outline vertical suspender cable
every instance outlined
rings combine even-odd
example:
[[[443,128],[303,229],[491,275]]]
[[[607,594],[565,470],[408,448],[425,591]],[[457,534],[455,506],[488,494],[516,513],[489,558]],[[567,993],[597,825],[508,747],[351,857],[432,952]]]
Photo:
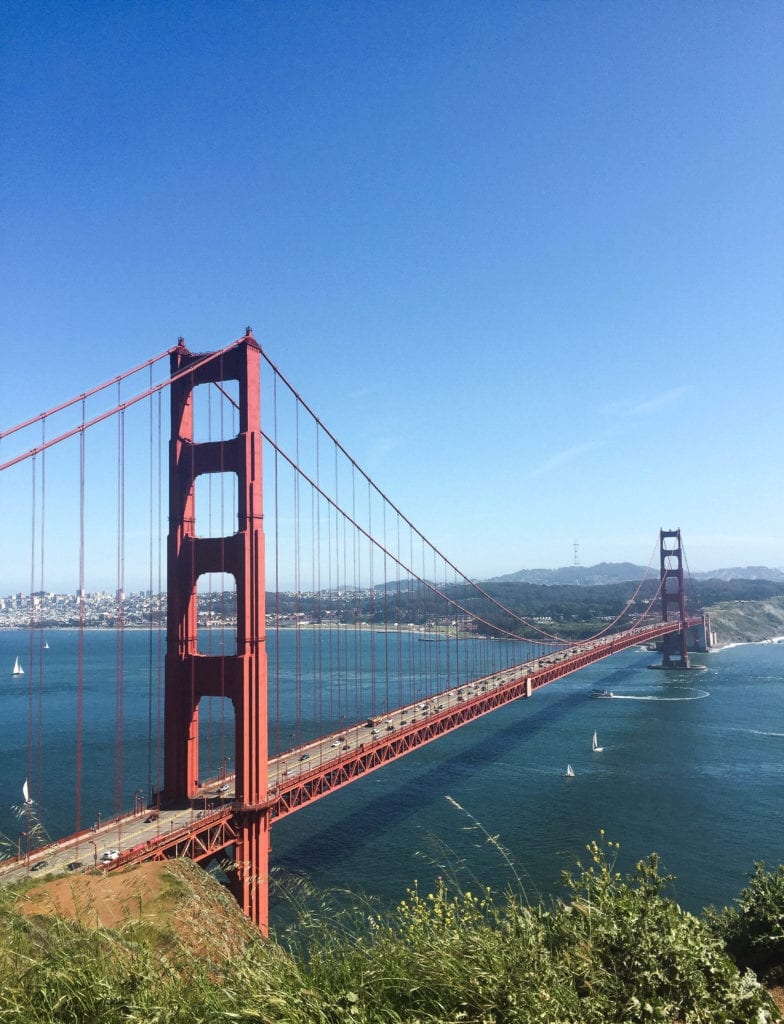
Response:
[[[294,487],[293,497],[294,507],[294,565],[295,587],[295,624],[299,625],[300,598],[301,592],[300,537],[300,480],[299,473],[295,470],[293,479]],[[295,729],[297,746],[302,743],[302,670],[301,647],[301,631],[298,627],[294,629],[295,644]],[[295,401],[295,464],[299,468],[299,402]]]
[[[277,389],[277,374],[273,371],[273,435],[275,442],[273,453],[273,465],[274,475],[273,482],[275,531],[274,536],[275,612],[275,674],[274,685],[275,723],[274,727],[275,751],[279,756],[281,750],[280,718],[281,706],[280,683],[281,679],[280,650],[280,522],[279,477],[278,424]]]
[[[348,722],[349,712],[348,687],[342,671],[340,635],[341,612],[340,597],[340,562],[339,539],[338,482],[338,447],[334,445],[334,459],[333,463],[334,475],[335,511],[334,519],[335,523],[334,550],[335,557],[334,566],[334,592],[336,596],[336,607],[334,636],[330,635],[333,646],[331,653],[334,673],[338,683],[339,691],[343,703],[344,713]],[[330,536],[330,552],[332,548],[332,540]]]
[[[158,517],[157,535],[158,539],[157,596],[156,606],[157,610],[158,660],[157,682],[157,713],[155,771],[154,793],[159,794],[162,786],[160,774],[163,758],[163,687],[159,684],[163,676],[164,652],[163,575],[163,552],[164,548],[162,532],[163,522],[163,466],[162,395],[159,390],[158,395],[157,422],[158,426],[158,452],[157,463],[158,477],[157,481],[158,489],[157,511]]]
[[[373,533],[372,500],[372,491],[368,487],[367,496],[367,528],[370,539],[368,543],[368,583],[370,598],[370,610],[369,619],[372,625],[376,625],[376,591],[374,549],[372,538]],[[375,715],[377,702],[376,689],[377,672],[375,634],[371,631],[370,640],[370,713]],[[356,511],[352,511],[352,517],[356,522]],[[352,471],[352,481],[356,474]]]
[[[225,440],[226,436],[225,425],[225,402],[219,399],[219,417],[220,457],[219,461],[220,479],[219,512],[221,558],[220,563],[222,571],[225,564],[226,511],[225,504]],[[226,695],[225,688],[226,682],[225,671],[226,663],[222,656],[220,667],[220,726],[218,747],[221,760],[222,775],[225,774],[227,763],[226,734]],[[221,655],[226,656],[226,577],[223,571],[221,577],[220,609],[221,631]],[[234,644],[233,655],[239,655],[239,627],[237,611],[237,591],[235,579],[234,598]],[[224,381],[224,362],[222,354],[220,360],[220,380]]]
[[[354,606],[352,618],[352,648],[354,689],[358,690],[361,684],[362,670],[361,635],[358,611],[356,604],[359,598],[359,590],[360,582],[358,574],[358,565],[360,560],[358,554],[359,539],[354,529],[351,534],[351,547],[352,587],[354,596],[353,600]],[[356,520],[356,502],[355,475],[352,468],[351,486],[352,490],[352,519]]]
[[[85,462],[85,433],[82,429],[79,434],[79,532],[78,555],[78,623],[77,646],[77,726],[75,760],[76,764],[75,793],[75,832],[81,831],[81,806],[83,739],[84,666],[85,614]],[[82,402],[82,420],[84,421],[85,406]]]
[[[44,676],[43,639],[42,625],[45,615],[44,571],[45,557],[46,492],[46,450],[44,447],[41,453],[41,504],[40,527],[40,575],[38,587],[38,634],[35,638],[35,655],[37,671],[38,695],[38,709],[39,732],[38,755],[39,800],[43,801],[45,788],[43,769],[43,710]],[[42,445],[45,441],[46,417],[42,421]],[[34,663],[31,658],[31,670]]]
[[[348,559],[348,522],[345,514],[342,518],[342,551],[344,587],[348,589],[349,572]],[[349,640],[348,631],[346,627],[341,631],[344,635],[344,664],[346,676],[346,686],[348,692],[350,667],[349,652]],[[361,695],[355,684],[354,691],[355,708],[354,713],[356,721],[361,717],[362,711]],[[346,596],[344,618],[348,618],[351,613],[348,599]]]
[[[330,693],[336,688],[337,704],[338,726],[341,730],[344,711],[339,677],[334,670],[334,638],[335,618],[333,613],[330,617],[327,641],[328,645],[327,655],[328,665],[327,676],[330,681]],[[332,568],[332,505],[327,503],[327,526],[326,530],[327,538],[326,542],[327,554],[327,591],[331,599],[337,588],[333,585]],[[332,612],[334,612],[334,600],[330,600]]]
[[[405,620],[403,616],[401,586],[402,588],[401,571],[396,571],[396,619],[398,623],[397,638],[397,706],[402,706],[404,702],[403,689],[403,652],[402,639]],[[402,561],[400,526],[400,515],[396,513],[396,553],[398,562]]]
[[[117,642],[116,667],[115,765],[115,809],[118,814],[123,810],[123,736],[124,662],[124,598],[125,524],[125,421],[124,409],[118,414],[118,447],[117,480],[118,500],[117,523],[117,593],[116,597],[117,611],[116,634]],[[118,405],[121,400],[118,393]]]
[[[390,710],[390,678],[389,645],[388,577],[387,570],[388,563],[387,510],[387,504],[385,500],[382,507],[383,560],[384,571],[383,576],[383,612],[384,630],[383,634],[384,652],[384,681],[385,691],[384,698],[385,704],[384,709],[387,714]]]
[[[417,575],[414,569],[415,561],[415,536],[413,528],[409,526],[409,555],[408,564],[411,568],[409,579],[409,600],[412,621],[416,623],[418,632],[421,632],[422,622],[419,605],[419,596],[420,588]],[[418,664],[417,660],[424,644],[420,643],[411,643],[409,650],[409,668],[411,695],[411,701],[415,700],[418,694]]]
[[[322,679],[319,669],[320,632],[316,623],[318,598],[317,543],[317,492],[311,487],[311,581],[310,588],[313,595],[311,606],[311,650],[312,666],[311,670],[314,682],[314,707],[315,717],[318,724],[317,735],[322,735],[324,728],[323,715],[324,711],[323,690],[321,683]]]
[[[441,642],[436,642],[435,646],[436,668],[435,683],[436,691],[439,692],[443,689],[443,681],[441,663]],[[440,594],[441,591],[438,579],[436,556],[436,552],[435,548],[431,548],[433,555],[433,576],[432,574],[433,585]],[[437,641],[441,640],[438,621],[439,617],[438,613],[440,610],[436,601],[434,612],[436,635]]]
[[[30,613],[29,642],[29,652],[28,665],[33,666],[33,638],[35,619],[34,597],[35,581],[36,513],[37,498],[36,493],[37,460],[34,455],[31,462],[31,545],[29,609]],[[40,737],[40,731],[35,728],[34,674],[30,666],[28,678],[28,778],[33,779],[33,770],[34,756],[36,749],[36,739]],[[36,777],[34,789],[40,803],[40,778]]]
[[[153,588],[154,530],[154,401],[151,393],[149,403],[148,428],[148,472],[149,482],[148,505],[148,535],[149,539],[148,562],[149,619],[148,626],[148,682],[147,765],[147,794],[152,793],[153,761],[153,726],[154,694],[153,681],[154,677],[153,666],[154,641]],[[152,367],[150,367],[150,388],[152,388]]]
[[[318,645],[317,649],[318,655],[317,662],[314,667],[323,689],[325,679],[328,687],[327,700],[327,713],[330,729],[334,729],[334,716],[332,687],[328,676],[323,671],[323,649],[322,588],[321,565],[322,560],[321,541],[320,454],[320,444],[321,430],[318,424],[315,437],[316,443],[315,457],[316,463],[316,483],[319,490],[314,493],[316,508],[315,514],[316,522],[315,526],[317,542],[316,559],[316,577],[315,581],[316,597],[315,617],[318,624],[316,632]]]

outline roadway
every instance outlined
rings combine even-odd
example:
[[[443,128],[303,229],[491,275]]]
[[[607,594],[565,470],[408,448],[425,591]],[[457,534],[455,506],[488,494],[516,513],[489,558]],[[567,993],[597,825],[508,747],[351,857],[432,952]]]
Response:
[[[445,690],[434,696],[415,702],[292,749],[269,760],[267,801],[271,802],[301,778],[352,758],[399,735],[418,728],[424,722],[445,716],[458,707],[481,701],[492,691],[520,681],[521,677],[547,676],[547,672],[563,662],[582,657],[603,648],[612,653],[607,640],[595,640],[574,645],[533,660]],[[224,778],[207,781],[198,791],[188,806],[168,809],[137,808],[135,812],[114,819],[90,830],[28,853],[20,849],[18,857],[0,862],[0,883],[12,883],[32,874],[43,876],[49,873],[75,872],[98,868],[108,870],[126,860],[132,851],[166,845],[180,832],[191,833],[212,818],[224,816],[235,800],[234,775],[228,774]],[[625,648],[631,647],[638,634],[641,643],[651,635],[648,627],[615,635],[624,638]]]
[[[428,719],[445,714],[465,703],[480,699],[482,695],[518,681],[523,677],[532,677],[571,659],[608,647],[607,640],[597,639],[563,648],[536,659],[442,691],[436,695],[413,703],[353,726],[341,732],[328,735],[300,746],[270,760],[268,770],[268,797],[273,800],[278,792],[301,776],[313,770],[329,767],[332,762],[338,763],[350,756],[352,752],[365,749]],[[649,635],[649,629],[644,627],[614,635],[642,640]]]

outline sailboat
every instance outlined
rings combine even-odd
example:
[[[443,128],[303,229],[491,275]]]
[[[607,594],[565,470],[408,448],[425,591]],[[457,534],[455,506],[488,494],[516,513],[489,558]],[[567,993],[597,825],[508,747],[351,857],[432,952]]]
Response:
[[[574,771],[571,765],[572,764],[567,764],[567,767],[565,772],[565,776],[568,777],[574,777],[575,775]]]
[[[603,747],[598,745],[597,734],[594,730],[592,741],[592,748],[593,752],[603,752]]]
[[[12,675],[17,676],[24,675],[24,671],[22,667],[18,655],[16,657],[12,672]]]
[[[29,794],[28,780],[25,778],[22,789],[23,797],[25,805],[30,806],[33,802]]]
[[[49,649],[49,645],[47,641],[45,640],[43,645],[43,649],[47,650]]]

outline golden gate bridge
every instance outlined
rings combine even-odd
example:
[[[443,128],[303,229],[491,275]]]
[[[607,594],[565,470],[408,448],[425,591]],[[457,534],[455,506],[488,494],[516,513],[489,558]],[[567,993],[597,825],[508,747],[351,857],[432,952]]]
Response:
[[[267,931],[270,830],[275,822],[421,746],[608,656],[641,644],[658,644],[664,668],[688,669],[689,634],[704,645],[708,627],[703,617],[687,607],[685,561],[680,530],[661,530],[650,560],[651,573],[600,631],[578,640],[560,637],[503,604],[492,588],[469,579],[430,542],[366,474],[265,354],[248,328],[245,336],[217,351],[194,355],[180,338],[177,346],[83,394],[0,433],[0,478],[6,496],[14,495],[14,516],[4,525],[5,567],[16,557],[25,562],[30,591],[23,612],[28,639],[27,712],[27,779],[20,821],[28,825],[0,865],[0,878],[12,879],[39,866],[82,865],[79,851],[90,847],[93,863],[110,871],[129,863],[185,856],[205,865],[223,859],[232,890],[245,913]],[[57,751],[43,752],[48,683],[41,648],[52,621],[47,582],[54,570],[78,581],[71,624],[77,636],[73,674],[73,828],[53,843],[35,843],[33,821],[50,773],[59,772]],[[90,579],[105,579],[111,566],[115,602],[101,621],[114,635],[114,814],[86,828],[83,811],[85,688],[89,680],[85,638],[94,624]],[[135,625],[125,587],[142,576],[146,582],[143,618],[150,637],[146,685],[149,698],[147,794],[125,779],[126,630]],[[200,712],[217,702],[222,711],[218,750],[212,749],[215,730]],[[279,649],[285,630],[292,639],[294,673],[283,673]]]

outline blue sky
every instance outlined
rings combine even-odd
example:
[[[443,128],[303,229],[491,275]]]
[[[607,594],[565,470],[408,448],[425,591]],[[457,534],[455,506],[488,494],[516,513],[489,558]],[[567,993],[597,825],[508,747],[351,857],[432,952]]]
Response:
[[[9,3],[0,26],[0,116],[2,137],[0,346],[3,354],[1,430],[171,346],[181,334],[196,352],[224,346],[250,325],[269,355],[354,457],[425,535],[469,576],[572,563],[576,540],[581,563],[628,560],[645,564],[661,527],[681,527],[691,569],[762,563],[784,567],[782,403],[784,380],[784,7],[778,3],[588,3],[339,2],[329,3]]]

